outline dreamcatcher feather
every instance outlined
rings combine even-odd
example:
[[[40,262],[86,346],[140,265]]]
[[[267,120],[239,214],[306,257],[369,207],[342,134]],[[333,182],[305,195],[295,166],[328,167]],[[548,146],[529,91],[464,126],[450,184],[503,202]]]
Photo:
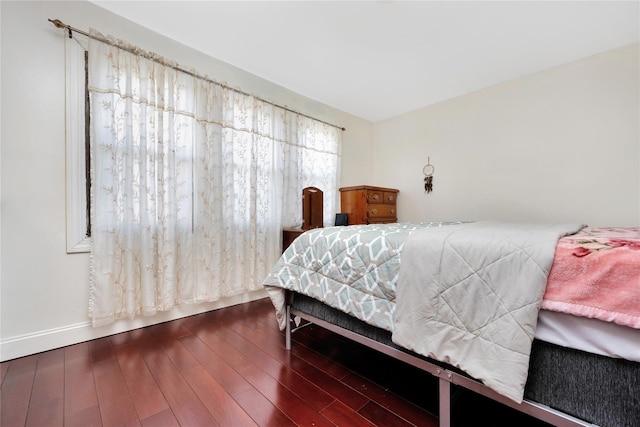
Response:
[[[429,193],[432,192],[433,188],[433,174],[435,169],[433,165],[430,164],[430,160],[429,158],[428,163],[428,164],[424,166],[423,171],[424,176],[425,174],[424,181],[424,185],[425,193]]]

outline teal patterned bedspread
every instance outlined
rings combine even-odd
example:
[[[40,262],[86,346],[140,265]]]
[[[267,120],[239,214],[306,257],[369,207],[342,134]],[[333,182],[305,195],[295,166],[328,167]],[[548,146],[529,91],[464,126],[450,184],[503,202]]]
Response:
[[[413,232],[419,229],[453,223],[426,223],[404,223],[361,225],[321,228],[307,231],[297,238],[283,254],[263,283],[276,308],[276,315],[281,330],[286,326],[285,305],[285,290],[291,290],[314,298],[370,324],[392,332],[395,307],[396,286],[398,281],[401,260],[400,255],[406,238]]]

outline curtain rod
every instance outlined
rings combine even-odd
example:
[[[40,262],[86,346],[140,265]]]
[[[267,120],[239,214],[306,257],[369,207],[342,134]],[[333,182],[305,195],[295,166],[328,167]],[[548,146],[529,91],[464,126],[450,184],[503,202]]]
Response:
[[[176,65],[166,64],[162,63],[165,65],[196,78],[215,84],[225,89],[233,91],[242,95],[253,97],[260,101],[284,110],[319,122],[336,128],[345,131],[345,127],[339,126],[307,115],[259,97],[210,79],[193,72],[180,67]],[[58,19],[49,19],[47,20],[58,28],[67,29],[69,38],[72,38],[72,32],[78,33],[104,43],[117,47],[120,49],[139,55],[131,49],[127,49],[126,47],[118,46],[108,39],[90,34],[86,32],[65,24]],[[159,60],[152,58],[148,58],[156,62],[160,63]]]

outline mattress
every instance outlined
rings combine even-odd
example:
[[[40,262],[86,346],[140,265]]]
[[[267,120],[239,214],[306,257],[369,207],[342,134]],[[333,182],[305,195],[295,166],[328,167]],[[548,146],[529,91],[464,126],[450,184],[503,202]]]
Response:
[[[539,340],[564,347],[609,357],[624,359],[640,363],[640,330],[592,318],[580,317],[568,314],[540,309],[535,337]]]

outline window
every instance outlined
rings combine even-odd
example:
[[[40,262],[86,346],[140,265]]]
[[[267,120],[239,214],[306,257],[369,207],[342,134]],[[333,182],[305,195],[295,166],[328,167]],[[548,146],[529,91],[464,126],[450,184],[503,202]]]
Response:
[[[66,62],[66,185],[67,189],[66,206],[66,223],[67,253],[91,252],[91,216],[89,159],[90,147],[85,146],[89,143],[89,115],[87,83],[87,57],[88,39],[75,33],[73,39],[65,38]],[[299,130],[290,145],[299,148],[304,145],[308,147],[286,161],[300,164],[286,167],[292,169],[287,174],[289,185],[284,188],[283,204],[288,206],[284,211],[283,225],[301,224],[301,210],[299,204],[299,187],[316,186],[325,190],[325,219],[329,222],[335,212],[336,172],[339,168],[339,157],[330,146],[337,137],[332,134],[327,136],[323,125],[300,117],[287,119],[287,123],[300,121]],[[234,94],[240,100],[234,111],[233,119],[227,130],[234,150],[242,150],[244,136],[253,125],[246,124],[246,120],[256,119],[262,110],[271,108],[260,102]],[[269,161],[258,161],[256,171],[245,165],[236,165],[235,174],[241,174],[236,181],[249,183],[256,178],[255,173],[263,177],[273,173],[273,168],[281,174],[281,167],[276,167]],[[242,159],[244,154],[239,153],[229,154],[234,161]],[[181,212],[193,211],[193,206],[184,206]],[[276,120],[285,120],[285,114],[280,111]],[[271,154],[253,154],[269,159]],[[194,153],[184,153],[189,161]],[[279,132],[285,132],[285,126],[279,125]],[[235,197],[237,203],[244,202],[241,198]],[[194,211],[188,220],[193,221]],[[191,222],[187,228],[193,229]],[[219,174],[219,168],[213,170]]]
[[[87,51],[77,40],[77,35],[72,39],[65,38],[66,76],[66,188],[66,243],[67,253],[81,253],[90,251],[90,228],[88,194],[88,186],[90,182],[88,178],[88,151],[85,144],[88,144],[88,112],[86,76]]]

